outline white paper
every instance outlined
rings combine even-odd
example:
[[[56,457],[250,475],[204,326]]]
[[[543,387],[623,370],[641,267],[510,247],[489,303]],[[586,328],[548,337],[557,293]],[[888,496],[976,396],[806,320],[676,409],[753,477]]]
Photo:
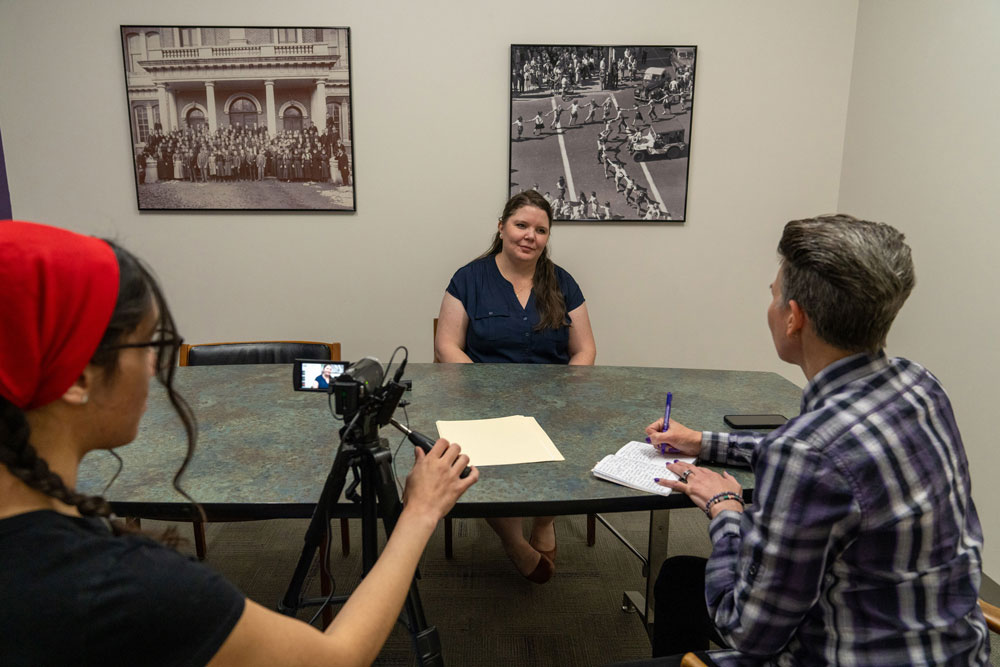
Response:
[[[596,477],[635,489],[661,495],[669,495],[672,490],[653,481],[656,478],[677,480],[677,476],[665,467],[667,463],[675,460],[694,464],[695,457],[679,457],[661,454],[657,448],[645,443],[633,441],[620,448],[616,454],[606,456],[591,470]]]
[[[472,465],[479,466],[502,465],[565,460],[556,446],[533,417],[517,415],[508,417],[478,420],[436,421],[439,436],[460,445],[463,453],[468,454]]]

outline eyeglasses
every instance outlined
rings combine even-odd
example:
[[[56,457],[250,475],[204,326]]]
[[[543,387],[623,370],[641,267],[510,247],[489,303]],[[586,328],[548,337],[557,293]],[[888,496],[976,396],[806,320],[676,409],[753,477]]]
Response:
[[[183,343],[184,339],[179,336],[169,336],[149,341],[133,343],[124,343],[107,346],[107,350],[116,350],[134,348],[148,348],[156,350],[157,358],[157,368],[161,370],[166,370],[176,365],[178,352],[180,347]]]

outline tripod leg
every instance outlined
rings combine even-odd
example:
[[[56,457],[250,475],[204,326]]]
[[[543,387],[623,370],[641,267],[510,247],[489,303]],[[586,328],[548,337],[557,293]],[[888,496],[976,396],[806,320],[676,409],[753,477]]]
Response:
[[[380,491],[377,484],[373,483],[377,476],[374,469],[375,463],[371,455],[364,455],[361,460],[362,533],[362,568],[363,576],[367,576],[378,557],[378,516],[380,497]],[[389,532],[388,528],[386,534],[388,539]]]
[[[411,622],[411,634],[413,638],[415,654],[419,665],[426,667],[443,667],[444,663],[441,648],[440,638],[436,627],[432,625],[428,626],[424,616],[416,581],[414,578],[404,608]],[[419,619],[419,625],[417,625],[415,619]]]
[[[330,595],[333,591],[330,571],[328,567],[329,543],[328,537],[320,541],[319,552],[319,568],[321,580],[321,595],[325,597]],[[324,608],[322,613],[323,623],[322,627],[325,628],[331,624],[333,619],[333,611],[331,606],[327,604]]]
[[[413,639],[416,657],[419,665],[440,667],[444,665],[438,632],[435,626],[428,626],[417,587],[417,574],[412,582],[404,606],[410,632]],[[379,449],[373,453],[372,464],[379,504],[387,536],[391,535],[402,510],[402,505],[392,473],[390,452],[386,449]]]
[[[351,460],[355,453],[353,449],[342,445],[338,450],[305,535],[303,549],[286,593],[278,605],[279,612],[293,617],[300,606],[301,594],[304,581],[318,548],[326,539],[329,532],[329,524],[330,508],[338,501],[343,490]]]

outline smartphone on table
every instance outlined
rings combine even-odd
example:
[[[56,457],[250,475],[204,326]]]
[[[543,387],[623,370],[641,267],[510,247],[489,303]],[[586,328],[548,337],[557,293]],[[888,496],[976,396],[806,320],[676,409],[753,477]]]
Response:
[[[787,422],[787,418],[779,414],[747,414],[745,415],[724,415],[724,423],[735,430],[764,430],[777,428]]]

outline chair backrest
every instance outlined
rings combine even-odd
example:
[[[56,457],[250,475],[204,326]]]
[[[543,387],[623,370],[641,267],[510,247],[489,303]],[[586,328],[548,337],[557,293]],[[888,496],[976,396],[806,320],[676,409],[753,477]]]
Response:
[[[182,345],[179,352],[179,366],[186,366],[258,364],[274,364],[291,363],[297,358],[318,359],[336,361],[340,360],[340,343],[328,343],[308,341],[257,341],[253,342],[235,342]]]
[[[433,358],[433,363],[440,363],[440,360],[437,354],[436,349],[436,334],[438,326],[438,319],[436,316],[433,320],[433,336],[432,340]]]

